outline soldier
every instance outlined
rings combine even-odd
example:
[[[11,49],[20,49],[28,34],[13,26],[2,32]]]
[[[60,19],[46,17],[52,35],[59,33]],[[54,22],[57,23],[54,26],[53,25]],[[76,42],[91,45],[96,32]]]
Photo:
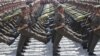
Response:
[[[21,10],[23,12],[19,15],[20,17],[18,21],[18,30],[21,34],[21,35],[18,45],[17,52],[16,56],[21,56],[21,53],[20,53],[22,49],[22,48],[24,45],[25,41],[31,37],[32,37],[44,43],[47,43],[47,39],[46,36],[43,36],[35,32],[31,32],[29,28],[31,28],[30,25],[27,25],[31,22],[29,22],[29,18],[27,12],[26,13],[27,7],[22,7]]]
[[[55,35],[53,41],[54,39],[53,46],[53,54],[54,56],[57,55],[57,50],[58,52],[57,48],[62,37],[64,36],[74,41],[82,44],[82,46],[85,42],[82,40],[78,38],[74,35],[74,34],[78,35],[67,27],[69,26],[66,26],[65,28],[65,20],[64,9],[61,5],[57,7],[57,9],[54,19],[54,23],[55,23],[53,27],[55,31]]]
[[[92,30],[93,34],[92,32],[92,37],[89,37],[88,49],[89,55],[94,55],[95,56],[97,55],[93,53],[94,51],[94,49],[96,45],[100,38],[100,10],[98,11],[97,12],[97,13],[93,15],[92,16],[90,23],[91,27],[93,31]]]

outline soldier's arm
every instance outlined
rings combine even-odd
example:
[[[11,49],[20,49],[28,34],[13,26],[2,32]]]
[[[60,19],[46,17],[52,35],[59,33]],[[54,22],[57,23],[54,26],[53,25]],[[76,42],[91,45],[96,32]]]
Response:
[[[18,26],[17,30],[20,31],[24,29],[28,28],[28,26],[26,22],[25,24],[22,25],[24,26],[19,27],[19,24],[18,25]],[[18,17],[23,18],[23,15],[21,13],[17,15],[20,16]],[[18,23],[21,23],[20,20]]]
[[[66,25],[63,23],[61,23],[61,25],[57,27],[55,27],[55,30],[59,29],[64,27]]]
[[[20,31],[29,27],[27,26],[29,25],[25,24],[21,27],[18,27],[18,31]]]
[[[93,30],[95,31],[100,30],[100,26],[98,26],[98,27]]]
[[[57,18],[59,19],[60,26],[59,24],[59,26],[54,29],[56,30],[62,28],[65,26],[65,18],[62,18],[62,17],[59,13]]]

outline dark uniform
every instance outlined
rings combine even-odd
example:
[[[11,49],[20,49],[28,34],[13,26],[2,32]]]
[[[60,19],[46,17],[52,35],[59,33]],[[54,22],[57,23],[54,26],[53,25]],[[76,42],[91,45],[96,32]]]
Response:
[[[22,28],[24,28],[18,31],[22,34],[21,35],[18,45],[17,52],[16,56],[21,56],[21,53],[20,53],[22,49],[22,47],[23,47],[25,42],[31,37],[32,37],[44,43],[48,42],[47,41],[46,36],[39,35],[39,34],[35,32],[31,32],[31,31],[28,24],[29,24],[30,20],[29,22],[29,17],[25,15],[25,16],[22,17],[21,15],[19,19],[18,20],[18,24],[17,22],[18,26],[18,29]]]
[[[79,43],[83,43],[83,40],[80,39],[76,37],[73,33],[68,30],[68,26],[64,27],[66,26],[59,28],[55,31],[55,33],[53,45],[53,54],[54,56],[58,53],[56,53],[57,49],[58,46],[60,41],[63,36],[67,37],[69,39]],[[65,24],[65,16],[63,14],[57,13],[56,13],[54,18],[54,22],[55,24],[54,28],[61,26],[63,24]]]
[[[94,55],[93,51],[94,53],[94,49],[96,45],[100,38],[100,16],[93,16],[95,17],[91,18],[91,23],[92,29],[94,29],[98,27],[99,27],[99,29],[95,31],[93,31],[92,35],[93,36],[89,38],[88,50],[89,54],[90,55]]]
[[[5,44],[10,45],[10,42],[14,39],[12,38],[11,38],[2,34],[1,32],[0,35],[0,42],[7,43]]]
[[[11,34],[7,34],[5,35],[2,33],[0,33],[0,42],[6,43],[7,45],[11,45],[14,41],[15,39]]]

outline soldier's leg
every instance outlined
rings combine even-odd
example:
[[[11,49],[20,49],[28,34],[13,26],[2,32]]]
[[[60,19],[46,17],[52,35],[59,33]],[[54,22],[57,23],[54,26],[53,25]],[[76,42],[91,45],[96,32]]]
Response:
[[[87,41],[82,40],[82,39],[77,37],[72,33],[67,30],[64,29],[62,33],[64,36],[71,40],[81,44],[83,48],[83,49],[87,49]]]
[[[6,43],[8,45],[12,44],[12,42],[14,39],[14,38],[6,36],[1,33],[0,34],[0,42]]]
[[[3,42],[3,43],[7,43],[3,37],[1,35],[0,38],[0,43]]]
[[[77,36],[82,36],[82,35],[77,33],[71,29],[67,26],[64,28],[67,32],[68,31]]]
[[[57,32],[54,32],[52,38],[52,42],[53,44],[55,39],[57,34],[55,33]]]
[[[21,56],[21,53],[19,52],[21,52],[25,42],[26,41],[28,37],[27,37],[23,35],[22,35],[19,40],[17,50],[16,56]]]
[[[99,37],[99,36],[94,35],[92,39],[91,43],[87,43],[90,45],[88,48],[89,55],[96,55],[92,52],[94,52],[94,47],[95,49],[96,45],[100,38]]]
[[[33,39],[34,38],[37,40],[46,44],[48,41],[46,36],[43,36],[36,33],[34,33],[33,35]]]
[[[0,32],[7,36],[12,37],[14,37],[14,35],[10,34],[11,33],[4,30],[0,29]]]
[[[78,43],[81,43],[82,45],[83,41],[83,40],[77,37],[72,33],[67,30],[63,29],[61,33],[63,35],[69,39],[74,41]]]
[[[93,32],[90,32],[88,35],[88,50],[90,48],[91,44],[92,41],[95,36],[94,36]]]
[[[23,31],[27,34],[27,35],[32,37],[41,42],[45,43],[45,45],[48,41],[46,36],[43,36],[34,32]]]
[[[44,36],[46,36],[46,33],[38,31],[35,29],[31,28],[32,31]]]
[[[2,34],[1,33],[0,35],[2,35],[2,37],[6,39],[4,39],[8,45],[11,45],[18,36],[19,36],[19,32],[18,34],[16,33],[15,35],[7,32],[4,31],[6,30],[1,30],[3,29],[0,30]],[[15,39],[13,39],[14,37]],[[6,36],[8,37],[5,37]]]
[[[6,31],[9,31],[8,28],[1,25],[0,24],[0,29],[2,29]]]
[[[54,36],[53,48],[53,56],[57,55],[57,53],[60,40],[61,42],[62,35],[60,34],[56,34],[55,38]]]
[[[37,23],[36,26],[36,28],[40,29],[38,30],[44,31],[45,29],[43,26]]]
[[[42,25],[42,23],[41,25],[38,21],[37,24],[41,30],[45,30],[45,29]]]
[[[2,42],[7,44],[10,40],[5,36],[1,36],[1,38],[0,38]]]

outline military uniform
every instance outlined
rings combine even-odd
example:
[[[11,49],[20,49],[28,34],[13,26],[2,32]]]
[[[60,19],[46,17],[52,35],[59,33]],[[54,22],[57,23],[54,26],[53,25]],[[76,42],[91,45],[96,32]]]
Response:
[[[0,34],[0,42],[2,42],[8,44],[8,42],[11,40],[5,36],[1,33]]]
[[[96,45],[100,38],[100,29],[96,31],[93,31],[92,37],[89,37],[88,50],[88,51],[90,54],[94,52],[94,49]],[[92,29],[94,29],[98,27],[99,25],[100,27],[100,16],[93,16],[95,17],[91,18],[91,25]]]
[[[64,36],[67,37],[69,39],[79,43],[83,43],[83,40],[80,39],[76,37],[74,34],[68,30],[68,27],[66,26],[66,27],[62,27],[62,28],[58,29],[55,31],[55,36],[54,36],[53,51],[54,51],[54,56],[55,56],[55,53],[57,51],[57,48],[61,39]],[[65,16],[59,13],[55,14],[54,21],[55,23],[54,29],[56,27],[60,26],[63,23],[65,24],[65,17],[64,17]],[[67,28],[66,27],[67,27]]]
[[[22,47],[23,47],[25,42],[31,37],[35,38],[35,39],[40,41],[44,43],[48,42],[47,41],[46,36],[39,35],[39,34],[35,32],[31,32],[29,27],[28,27],[25,29],[20,30],[21,35],[18,45],[17,52],[16,56],[20,56],[21,55],[20,51],[21,53]],[[29,20],[27,18],[29,17],[25,16],[23,19],[23,17],[21,17],[17,20],[20,20],[18,21],[18,25],[19,27],[23,27],[23,25],[28,25],[29,24]],[[25,18],[26,17],[26,20]]]

